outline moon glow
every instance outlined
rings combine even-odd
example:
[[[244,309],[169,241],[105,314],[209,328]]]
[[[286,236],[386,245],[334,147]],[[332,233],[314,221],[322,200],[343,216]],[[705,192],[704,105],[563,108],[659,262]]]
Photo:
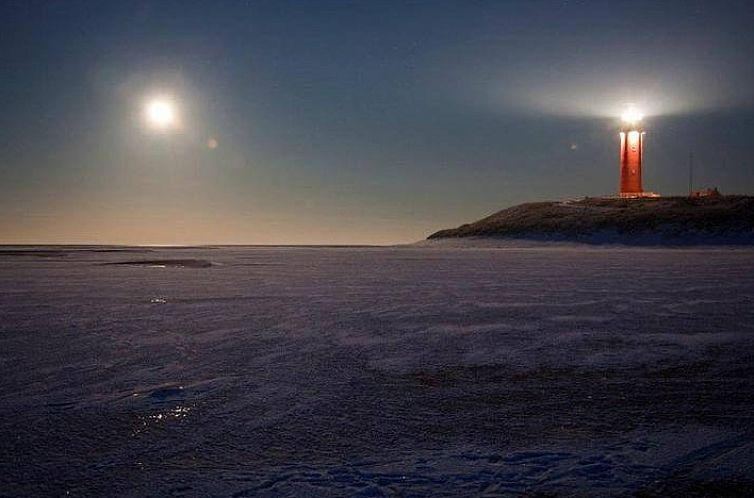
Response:
[[[177,120],[176,110],[174,104],[170,101],[166,99],[153,99],[147,103],[145,110],[146,119],[151,126],[160,129],[166,129],[175,125]]]

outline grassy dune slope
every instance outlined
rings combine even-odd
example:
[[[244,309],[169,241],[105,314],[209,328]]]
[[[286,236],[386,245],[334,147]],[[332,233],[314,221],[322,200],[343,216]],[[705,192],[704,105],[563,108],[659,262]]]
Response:
[[[430,235],[428,239],[475,237],[537,238],[586,238],[608,233],[618,237],[656,236],[673,239],[681,239],[687,236],[699,238],[750,238],[754,243],[754,196],[725,196],[724,197],[691,199],[684,197],[672,197],[639,199],[589,198],[573,201],[528,203],[505,209],[480,220],[451,229],[442,230]]]

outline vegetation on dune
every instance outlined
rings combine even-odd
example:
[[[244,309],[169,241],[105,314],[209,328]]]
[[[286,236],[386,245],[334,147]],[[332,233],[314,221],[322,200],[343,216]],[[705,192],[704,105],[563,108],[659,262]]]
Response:
[[[503,210],[475,222],[452,229],[445,229],[430,235],[429,239],[469,237],[521,237],[544,236],[579,237],[608,232],[623,235],[659,234],[665,236],[682,236],[688,234],[729,235],[754,233],[754,196],[722,196],[705,198],[672,197],[632,199],[608,198],[587,198],[571,201],[526,203]]]

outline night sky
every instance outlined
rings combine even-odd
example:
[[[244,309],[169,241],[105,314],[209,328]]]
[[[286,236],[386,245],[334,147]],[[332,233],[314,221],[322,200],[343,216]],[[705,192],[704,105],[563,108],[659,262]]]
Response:
[[[372,244],[413,242],[438,229],[471,221],[513,204],[530,201],[615,194],[618,180],[618,115],[629,102],[646,114],[645,188],[665,195],[686,193],[688,154],[693,150],[696,187],[718,186],[723,193],[754,193],[754,2],[630,1],[387,2],[383,1],[32,2],[0,1],[0,243],[223,244]],[[181,124],[170,130],[156,130],[144,121],[144,104],[156,95],[173,101]]]

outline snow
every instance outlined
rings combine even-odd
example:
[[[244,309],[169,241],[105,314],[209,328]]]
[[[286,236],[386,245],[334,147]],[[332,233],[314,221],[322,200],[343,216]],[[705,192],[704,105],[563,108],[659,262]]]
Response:
[[[143,496],[491,496],[529,492],[618,497],[663,482],[754,480],[754,250],[745,248],[640,248],[508,243],[489,247],[430,245],[383,248],[322,248],[260,247],[166,248],[124,252],[99,248],[9,248],[0,260],[0,495]]]

